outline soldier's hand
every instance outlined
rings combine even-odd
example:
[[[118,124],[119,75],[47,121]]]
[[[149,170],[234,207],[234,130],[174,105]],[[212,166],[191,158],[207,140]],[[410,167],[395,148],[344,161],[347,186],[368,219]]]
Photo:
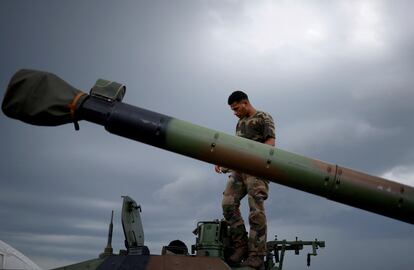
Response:
[[[219,165],[215,165],[215,170],[216,172],[221,174],[222,173],[221,168]]]

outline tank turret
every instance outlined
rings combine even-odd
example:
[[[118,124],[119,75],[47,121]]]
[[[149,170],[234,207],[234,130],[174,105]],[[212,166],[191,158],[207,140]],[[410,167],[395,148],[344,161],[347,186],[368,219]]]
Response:
[[[197,125],[168,116],[124,103],[122,101],[126,88],[122,84],[99,79],[89,95],[73,87],[52,73],[30,70],[20,70],[11,79],[2,104],[2,110],[7,116],[35,125],[54,126],[73,122],[78,130],[78,121],[85,120],[104,126],[108,132],[210,163],[241,171],[267,179],[271,181],[369,211],[409,223],[414,224],[414,188],[406,185],[333,164],[310,158],[246,139]]]

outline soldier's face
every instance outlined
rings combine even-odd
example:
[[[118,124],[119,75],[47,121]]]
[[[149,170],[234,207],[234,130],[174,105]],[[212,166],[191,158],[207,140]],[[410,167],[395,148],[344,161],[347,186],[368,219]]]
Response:
[[[246,116],[247,112],[247,102],[245,101],[241,101],[239,102],[235,102],[230,105],[231,109],[236,117],[240,118],[240,119]]]

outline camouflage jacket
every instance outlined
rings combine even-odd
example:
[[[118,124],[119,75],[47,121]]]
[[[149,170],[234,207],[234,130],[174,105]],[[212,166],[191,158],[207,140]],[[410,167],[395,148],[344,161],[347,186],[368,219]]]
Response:
[[[260,111],[255,111],[257,113],[250,117],[246,117],[239,120],[236,127],[236,135],[242,137],[263,143],[269,138],[275,138],[275,127],[274,122],[270,114]],[[224,173],[231,173],[232,170],[221,166],[221,171]]]
[[[274,122],[270,114],[261,111],[257,111],[253,116],[243,118],[238,121],[236,128],[236,135],[242,137],[263,143],[269,138],[275,138],[275,127]]]

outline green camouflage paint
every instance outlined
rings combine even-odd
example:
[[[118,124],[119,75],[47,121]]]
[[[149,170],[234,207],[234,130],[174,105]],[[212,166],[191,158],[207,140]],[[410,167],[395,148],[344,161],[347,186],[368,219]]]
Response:
[[[414,224],[414,189],[409,186],[378,177],[292,153],[257,142],[217,131],[172,118],[166,128],[166,134],[165,149],[204,161],[247,173],[284,185],[301,190],[339,202]]]

